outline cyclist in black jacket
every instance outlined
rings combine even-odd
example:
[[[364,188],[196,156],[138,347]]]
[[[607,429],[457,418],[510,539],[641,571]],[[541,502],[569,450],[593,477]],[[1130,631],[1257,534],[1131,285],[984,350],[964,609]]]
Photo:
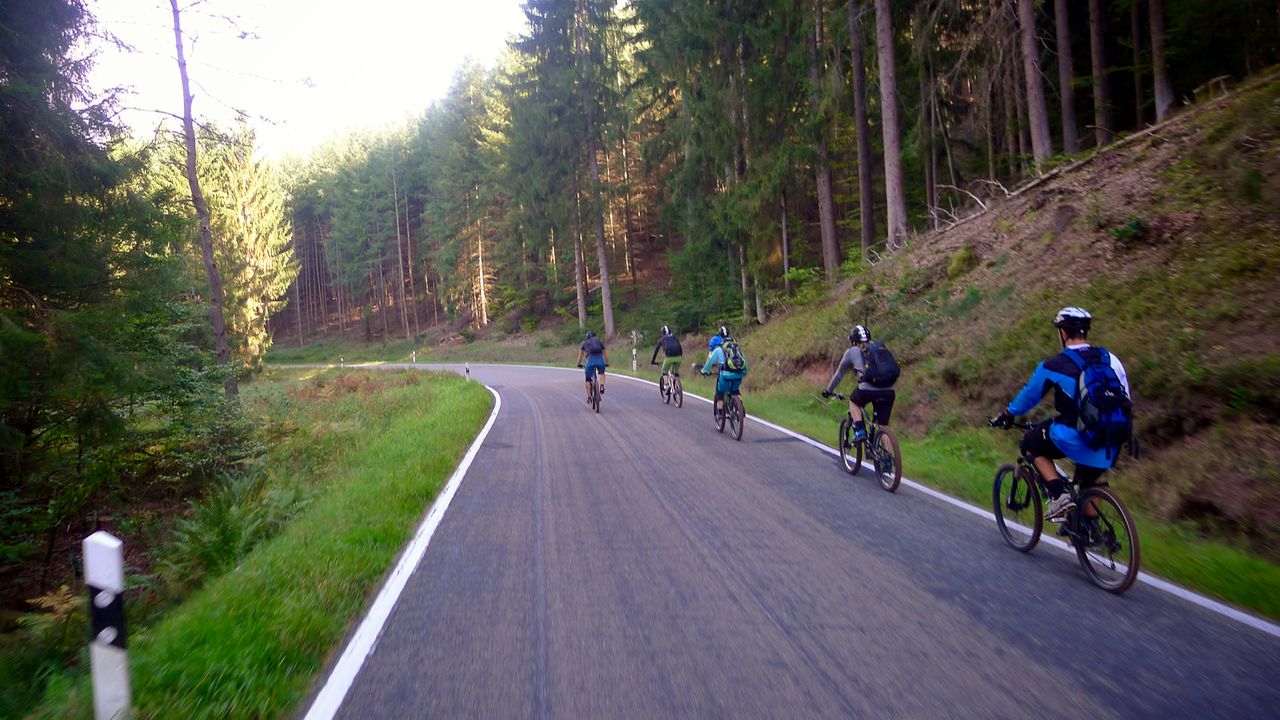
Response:
[[[656,365],[657,354],[661,349],[665,358],[659,373],[666,373],[670,369],[675,376],[679,376],[682,359],[682,346],[678,339],[665,324],[661,329],[659,341],[655,346],[651,360],[651,365]]]

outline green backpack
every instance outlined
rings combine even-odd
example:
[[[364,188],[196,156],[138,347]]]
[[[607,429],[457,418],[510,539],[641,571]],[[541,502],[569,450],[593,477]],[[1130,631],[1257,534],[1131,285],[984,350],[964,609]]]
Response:
[[[724,365],[725,370],[737,373],[745,373],[748,367],[746,359],[737,343],[732,340],[726,340],[722,346],[725,360]]]

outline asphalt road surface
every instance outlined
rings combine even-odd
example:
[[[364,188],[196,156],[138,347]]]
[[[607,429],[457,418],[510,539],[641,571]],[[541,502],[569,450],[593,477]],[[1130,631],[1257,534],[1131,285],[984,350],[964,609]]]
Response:
[[[561,370],[472,365],[471,375],[501,393],[503,409],[337,714],[343,718],[966,717],[1264,718],[1280,716],[1280,640],[1140,583],[1120,598],[1091,586],[1073,557],[1043,546],[1025,556],[1006,547],[993,523],[906,487],[886,494],[867,471],[854,478],[843,473],[836,458],[765,426],[750,422],[740,443],[716,432],[708,404],[687,397],[683,410],[662,404],[655,387],[616,377],[609,380],[599,416],[586,405],[581,376]]]

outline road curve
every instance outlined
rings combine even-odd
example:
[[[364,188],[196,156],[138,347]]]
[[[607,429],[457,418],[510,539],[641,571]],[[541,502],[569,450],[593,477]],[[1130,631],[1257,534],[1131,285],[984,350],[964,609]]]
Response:
[[[502,394],[502,410],[337,714],[343,718],[967,717],[1022,718],[1032,715],[1159,718],[1274,717],[1280,714],[1280,640],[1142,584],[1118,598],[1092,587],[1072,557],[1045,549],[1023,555],[1007,549],[992,523],[908,488],[888,495],[866,474],[849,478],[834,458],[780,432],[750,423],[741,443],[716,433],[706,403],[664,406],[653,386],[613,377],[598,416],[584,403],[581,376],[563,370],[475,365],[470,374]]]

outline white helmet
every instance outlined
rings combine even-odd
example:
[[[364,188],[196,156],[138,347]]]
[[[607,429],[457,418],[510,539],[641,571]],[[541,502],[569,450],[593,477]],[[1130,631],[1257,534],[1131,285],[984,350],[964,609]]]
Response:
[[[1070,332],[1082,332],[1087,333],[1090,329],[1092,319],[1090,313],[1079,307],[1069,306],[1061,309],[1054,318],[1053,325],[1058,328],[1064,329]]]
[[[854,326],[850,332],[849,337],[851,344],[861,343],[869,341],[869,332],[864,325],[859,324]]]

